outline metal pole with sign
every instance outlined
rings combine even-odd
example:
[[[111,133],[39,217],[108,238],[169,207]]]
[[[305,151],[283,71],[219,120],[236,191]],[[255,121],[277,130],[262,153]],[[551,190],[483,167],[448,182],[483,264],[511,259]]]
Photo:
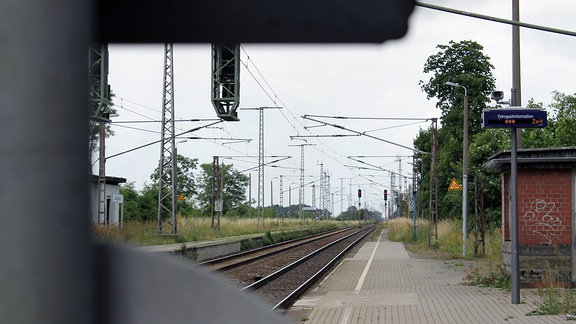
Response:
[[[519,257],[518,212],[518,197],[517,188],[518,184],[517,173],[517,129],[526,128],[543,128],[547,126],[547,111],[538,109],[528,109],[520,107],[511,107],[508,109],[488,109],[483,111],[483,128],[509,128],[511,131],[511,156],[510,193],[511,197],[510,206],[510,212],[509,216],[511,227],[511,279],[512,289],[511,304],[520,304],[520,280]]]

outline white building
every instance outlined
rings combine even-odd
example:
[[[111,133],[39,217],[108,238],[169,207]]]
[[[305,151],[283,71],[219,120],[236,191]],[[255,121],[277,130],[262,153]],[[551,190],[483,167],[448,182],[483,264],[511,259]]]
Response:
[[[122,206],[123,200],[119,190],[119,183],[127,183],[125,178],[107,176],[105,180],[106,206],[104,219],[98,220],[99,216],[98,203],[99,205],[98,175],[90,175],[90,213],[92,222],[96,224],[98,223],[103,224],[116,225],[120,223],[121,219]]]

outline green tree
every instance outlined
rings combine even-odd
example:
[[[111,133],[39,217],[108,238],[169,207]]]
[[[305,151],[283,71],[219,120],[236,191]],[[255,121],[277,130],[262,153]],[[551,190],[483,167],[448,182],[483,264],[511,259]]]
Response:
[[[249,179],[247,175],[240,173],[238,170],[234,169],[232,164],[222,164],[221,169],[224,187],[223,190],[223,214],[227,214],[227,212],[240,207],[240,209],[236,211],[239,216],[245,216],[245,214],[240,215],[240,212],[247,213],[249,208],[243,208],[243,204],[246,200],[246,187],[247,189]],[[206,163],[200,165],[202,172],[198,180],[199,184],[199,188],[197,198],[200,207],[205,214],[209,214],[212,209],[212,188],[213,172],[211,163]]]
[[[421,89],[427,94],[427,98],[437,98],[436,107],[441,110],[440,127],[438,131],[438,190],[438,218],[459,218],[462,210],[457,208],[461,203],[461,199],[454,195],[448,195],[447,189],[452,178],[461,179],[462,169],[462,161],[464,89],[447,86],[445,82],[455,82],[466,88],[469,105],[469,139],[471,144],[475,135],[482,132],[481,123],[481,113],[490,101],[489,96],[495,85],[495,80],[492,73],[493,66],[490,62],[490,58],[482,52],[483,47],[474,41],[464,41],[458,42],[450,41],[448,45],[438,45],[439,52],[430,56],[425,63],[423,71],[432,75],[427,82],[420,81]],[[421,154],[423,162],[420,183],[420,190],[429,194],[429,158]],[[431,139],[430,130],[420,132],[414,142],[415,147],[423,151],[430,152]],[[472,167],[473,161],[469,160],[469,175],[473,178],[482,166]],[[479,150],[477,159],[485,158]],[[478,164],[478,159],[473,162]]]
[[[197,169],[198,159],[196,158],[190,158],[177,154],[177,195],[183,194],[187,198],[191,198],[197,195],[197,188],[195,179],[194,170]],[[159,176],[159,168],[157,167],[151,175],[150,178],[157,187]],[[168,172],[172,172],[169,169]]]
[[[157,188],[148,184],[145,185],[143,190],[139,192],[136,190],[133,181],[120,186],[120,192],[124,197],[124,220],[141,221],[150,221],[156,219],[157,215]]]
[[[576,144],[576,129],[574,126],[576,123],[576,95],[568,95],[554,90],[552,100],[548,107],[548,122],[546,127],[541,129],[525,129],[523,135],[523,141],[524,147],[529,148],[560,147],[573,146]],[[527,108],[544,108],[544,103],[535,103],[532,98],[528,103]]]
[[[141,207],[139,203],[140,195],[136,189],[135,190],[134,182],[130,182],[128,183],[120,185],[120,192],[124,197],[124,212],[123,210],[125,220],[141,220],[143,213]]]
[[[555,147],[572,146],[576,145],[576,127],[574,127],[576,120],[576,95],[568,95],[554,90],[553,95],[553,101],[549,106],[552,111],[552,124],[545,128],[545,132],[549,134],[547,138],[553,138],[554,140],[551,146]]]

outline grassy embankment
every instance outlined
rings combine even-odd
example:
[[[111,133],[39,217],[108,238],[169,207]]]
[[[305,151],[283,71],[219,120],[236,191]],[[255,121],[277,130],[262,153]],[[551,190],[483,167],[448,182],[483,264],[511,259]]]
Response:
[[[157,222],[133,222],[125,223],[122,229],[115,226],[104,227],[100,226],[94,227],[92,232],[95,239],[100,241],[115,242],[124,242],[135,245],[152,245],[214,240],[219,238],[262,233],[266,233],[265,243],[273,243],[288,239],[338,228],[354,224],[352,222],[330,221],[314,221],[302,222],[297,219],[287,219],[276,224],[276,220],[266,219],[264,225],[258,223],[256,218],[231,219],[221,218],[220,231],[212,228],[211,218],[183,218],[179,226],[178,236],[164,235],[157,235]]]

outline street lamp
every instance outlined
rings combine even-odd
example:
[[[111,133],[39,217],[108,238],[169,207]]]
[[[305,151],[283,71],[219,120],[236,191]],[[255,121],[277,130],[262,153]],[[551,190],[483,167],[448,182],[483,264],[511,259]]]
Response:
[[[467,226],[467,197],[468,187],[467,183],[468,171],[468,108],[469,110],[468,103],[467,88],[463,86],[458,83],[448,81],[445,84],[452,87],[460,87],[464,89],[463,126],[463,191],[462,195],[463,199],[462,203],[463,239],[463,257],[466,257]]]

